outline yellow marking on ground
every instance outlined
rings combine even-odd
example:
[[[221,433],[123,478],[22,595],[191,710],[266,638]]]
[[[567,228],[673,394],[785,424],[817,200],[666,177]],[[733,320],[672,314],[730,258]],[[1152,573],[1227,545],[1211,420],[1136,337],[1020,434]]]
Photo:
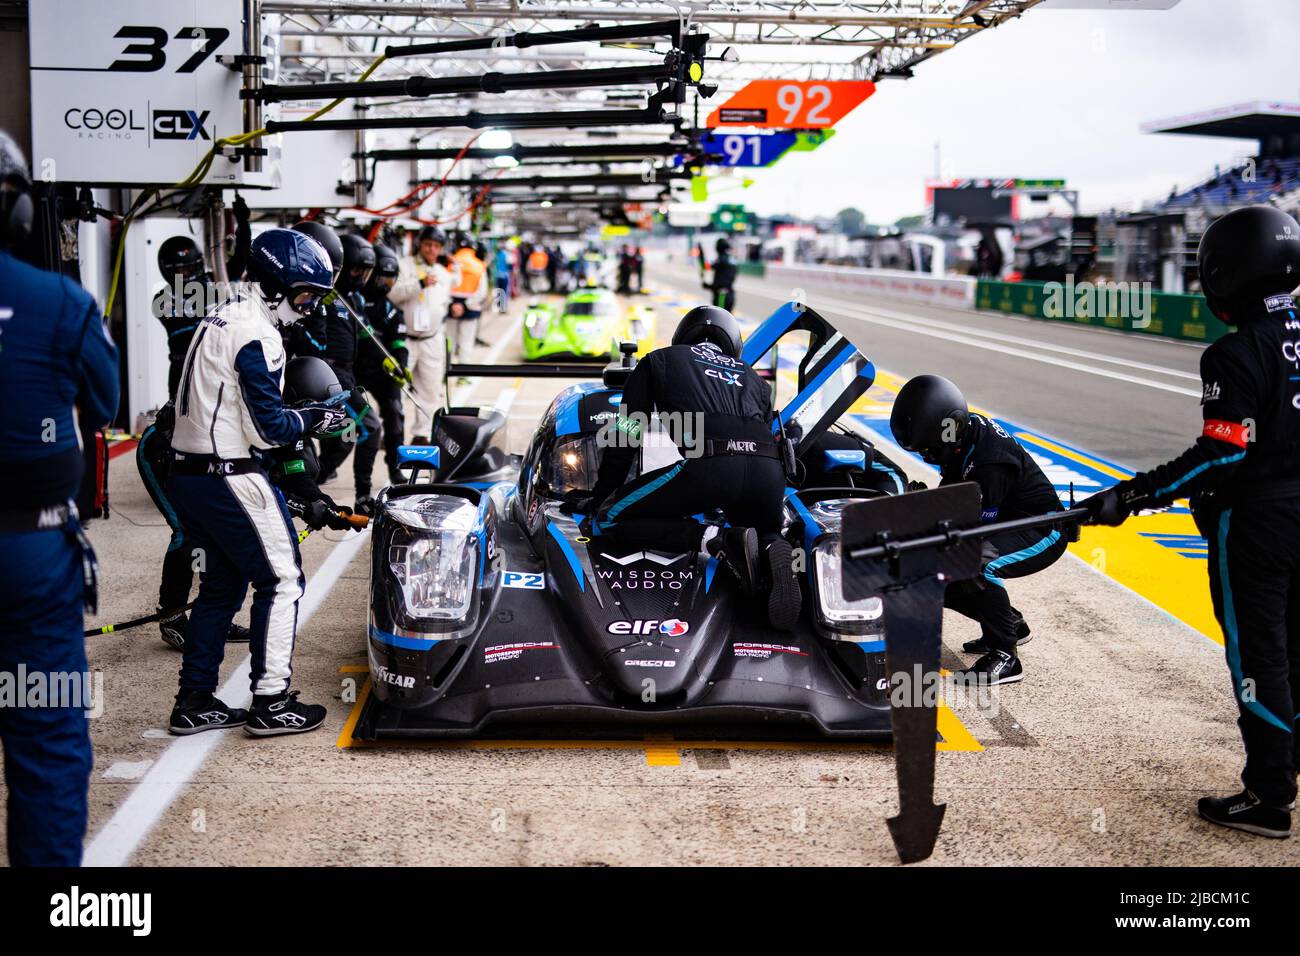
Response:
[[[1214,614],[1208,586],[1207,571],[1203,562],[1185,557],[1154,539],[1141,536],[1141,532],[1186,535],[1199,535],[1190,514],[1159,513],[1132,517],[1121,527],[1090,526],[1083,529],[1081,540],[1068,546],[1071,552],[1117,582],[1134,591],[1218,644],[1223,645],[1222,633]]]
[[[963,724],[952,709],[940,700],[937,712],[938,729],[941,739],[935,748],[941,752],[981,752],[985,749]]]
[[[681,758],[680,751],[670,735],[658,735],[646,734],[645,757],[647,766],[656,767],[681,766]]]
[[[340,666],[338,673],[369,673],[369,664],[348,664]]]
[[[355,728],[371,690],[372,684],[371,680],[368,676],[363,684],[352,709],[344,725],[336,742],[336,748],[348,748],[357,745],[353,735]]]
[[[1102,472],[1118,480],[1127,479],[1131,475],[1097,460],[1081,454],[1044,438],[1021,431],[1016,433],[1014,437],[1023,443],[1028,443],[1054,452],[1071,460]]]

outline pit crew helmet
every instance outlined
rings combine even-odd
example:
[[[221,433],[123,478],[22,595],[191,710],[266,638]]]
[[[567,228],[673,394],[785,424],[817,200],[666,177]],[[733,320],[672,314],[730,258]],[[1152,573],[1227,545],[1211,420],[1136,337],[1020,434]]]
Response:
[[[1235,210],[1214,221],[1203,234],[1198,249],[1198,265],[1202,290],[1212,311],[1226,322],[1234,323],[1243,311],[1271,296],[1290,294],[1300,283],[1300,227],[1295,218],[1281,210],[1267,205],[1254,205]]]
[[[283,392],[285,404],[292,406],[325,403],[343,392],[335,371],[322,359],[315,356],[299,356],[290,360],[285,367]]]
[[[336,284],[343,268],[344,260],[343,247],[337,233],[329,227],[317,222],[307,220],[300,222],[293,227],[294,231],[301,233],[313,239],[321,245],[325,250],[332,268],[332,284]]]
[[[903,448],[921,455],[928,462],[942,466],[954,455],[969,425],[969,410],[964,396],[953,382],[940,376],[927,374],[914,377],[903,386],[896,397],[890,419],[891,432]]]
[[[339,285],[345,291],[361,290],[366,284],[376,265],[376,255],[374,246],[364,238],[353,233],[346,233],[341,238],[343,253],[343,269]]]
[[[323,297],[331,291],[333,280],[332,266],[326,249],[301,231],[276,228],[260,233],[251,243],[248,270],[251,278],[259,283],[263,297],[281,323],[290,324],[315,310]]]
[[[203,271],[204,267],[203,256],[196,242],[190,236],[172,236],[165,240],[158,249],[157,260],[159,269],[166,282],[171,285],[179,275],[187,279],[197,278]]]
[[[4,131],[0,129],[0,249],[7,248],[26,239],[30,232],[34,214],[33,202],[30,195],[31,181],[29,169],[25,157],[15,141]]]
[[[673,334],[672,345],[711,342],[732,358],[739,360],[742,348],[742,334],[739,324],[729,311],[716,306],[704,305],[693,308],[684,315]]]

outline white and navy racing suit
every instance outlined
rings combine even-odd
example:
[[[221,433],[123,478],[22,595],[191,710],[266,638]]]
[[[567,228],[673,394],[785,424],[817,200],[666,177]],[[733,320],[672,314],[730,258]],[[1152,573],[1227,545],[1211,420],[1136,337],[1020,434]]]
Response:
[[[298,605],[305,584],[295,533],[284,500],[253,451],[291,444],[317,424],[319,410],[289,410],[281,402],[285,353],[281,336],[256,284],[240,286],[233,299],[201,322],[187,356],[178,389],[173,440],[174,462],[167,489],[189,537],[192,558],[200,571],[201,584],[188,627],[180,678],[181,690],[215,691],[229,626],[251,583],[255,591],[251,615],[252,691],[259,696],[282,693],[289,684]]]

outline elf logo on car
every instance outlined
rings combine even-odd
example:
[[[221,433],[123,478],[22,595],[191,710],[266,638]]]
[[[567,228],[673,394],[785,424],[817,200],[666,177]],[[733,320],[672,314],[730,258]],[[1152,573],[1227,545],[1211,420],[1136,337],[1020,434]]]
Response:
[[[670,619],[663,621],[653,620],[614,621],[607,626],[607,633],[623,636],[645,636],[657,633],[670,637],[677,637],[686,634],[689,630],[689,623],[679,619]]]
[[[397,674],[392,672],[385,666],[379,666],[374,669],[373,675],[375,680],[391,685],[406,688],[413,688],[414,684],[414,676]]]

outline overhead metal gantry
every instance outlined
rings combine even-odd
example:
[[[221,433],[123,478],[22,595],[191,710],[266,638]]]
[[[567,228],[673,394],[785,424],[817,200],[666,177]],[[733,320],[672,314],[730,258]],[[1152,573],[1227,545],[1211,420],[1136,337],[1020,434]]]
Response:
[[[502,164],[563,165],[575,183],[588,168],[596,175],[619,175],[630,163],[667,172],[672,156],[690,152],[690,129],[699,91],[692,89],[688,99],[664,97],[664,80],[675,75],[671,55],[690,34],[707,38],[702,87],[716,86],[721,92],[698,106],[700,117],[752,79],[883,79],[910,76],[915,68],[940,53],[1024,14],[1043,0],[703,0],[680,4],[663,0],[260,0],[261,13],[278,15],[279,80],[264,90],[264,101],[290,100],[310,86],[318,97],[356,97],[360,119],[336,115],[311,123],[271,122],[272,131],[369,129],[410,130],[395,144],[390,133],[382,148],[358,151],[357,162],[409,161],[415,178],[458,162],[456,177],[447,184],[449,194],[467,196]],[[494,150],[471,142],[474,130],[511,130],[513,144]],[[523,219],[524,199],[505,195],[504,182],[491,188],[490,203],[514,209],[513,218]],[[380,53],[391,54],[366,84],[356,84],[357,75]],[[558,182],[547,190],[553,208],[567,204]],[[570,207],[595,205],[589,193]]]

